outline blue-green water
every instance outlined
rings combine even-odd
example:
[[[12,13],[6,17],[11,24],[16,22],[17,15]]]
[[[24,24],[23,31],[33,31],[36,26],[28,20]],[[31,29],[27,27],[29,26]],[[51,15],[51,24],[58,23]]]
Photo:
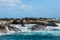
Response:
[[[0,40],[60,40],[60,36],[42,36],[38,35],[40,36],[34,35],[2,35],[4,36],[0,36]]]
[[[27,33],[23,32],[25,33],[20,33],[12,34],[4,35],[0,35],[0,40],[60,40],[60,33],[57,34],[57,31],[56,33],[52,32],[54,33],[44,33],[40,32],[38,33],[30,32],[32,33]]]

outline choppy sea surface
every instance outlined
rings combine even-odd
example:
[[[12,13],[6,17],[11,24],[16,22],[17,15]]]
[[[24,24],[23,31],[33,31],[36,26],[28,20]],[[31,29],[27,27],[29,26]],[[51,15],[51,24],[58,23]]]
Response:
[[[60,31],[41,31],[37,32],[22,32],[14,33],[10,34],[0,35],[0,40],[60,40]]]
[[[10,35],[12,34],[8,35],[0,35],[0,40],[60,40],[60,35],[55,36],[57,35],[48,34],[45,35],[43,34],[44,35],[40,34],[33,35],[35,34],[29,35],[24,35],[18,34],[20,35],[16,34]]]
[[[3,35],[5,36],[0,36],[0,40],[60,40],[60,36],[42,36],[38,35],[40,36],[34,35]]]

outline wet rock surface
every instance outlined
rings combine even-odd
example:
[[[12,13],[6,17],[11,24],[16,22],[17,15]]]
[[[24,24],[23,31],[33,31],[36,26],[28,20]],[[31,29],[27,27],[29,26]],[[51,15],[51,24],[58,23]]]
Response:
[[[37,24],[35,25],[31,28],[32,31],[37,30],[44,30],[45,28],[44,27],[46,26],[38,25]]]

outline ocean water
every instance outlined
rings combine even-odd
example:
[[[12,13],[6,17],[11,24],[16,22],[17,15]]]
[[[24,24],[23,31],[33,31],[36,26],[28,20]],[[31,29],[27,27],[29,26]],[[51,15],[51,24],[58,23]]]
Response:
[[[58,31],[36,31],[32,32],[34,31],[30,32],[28,31],[24,32],[20,32],[8,34],[2,35],[4,34],[0,35],[0,40],[60,40],[60,30],[56,30]],[[16,26],[18,25],[13,25],[18,28],[19,28],[20,25]],[[31,26],[31,25],[30,24],[30,26]]]
[[[54,33],[50,32],[29,32],[31,33],[27,32],[23,32],[21,33],[9,34],[4,35],[0,35],[0,40],[60,40],[60,33],[56,32],[55,33],[53,32]]]
[[[0,40],[60,40],[60,36],[51,36],[47,35],[43,36],[39,35],[2,35],[1,37],[0,35]]]

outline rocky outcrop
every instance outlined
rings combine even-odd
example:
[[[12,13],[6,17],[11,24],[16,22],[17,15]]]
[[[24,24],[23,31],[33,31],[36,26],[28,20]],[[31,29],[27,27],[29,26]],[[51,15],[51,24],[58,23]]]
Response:
[[[21,30],[15,27],[10,26],[10,24],[21,24],[22,26],[26,26],[23,24],[37,24],[35,25],[31,28],[30,29],[34,31],[35,30],[44,30],[44,27],[48,26],[52,26],[57,27],[59,26],[54,23],[56,23],[60,22],[60,21],[52,20],[48,18],[28,18],[16,19],[12,19],[14,18],[9,19],[5,18],[6,19],[0,19],[0,32],[4,32],[5,33],[9,30],[13,30],[17,32],[18,30],[21,31]]]
[[[0,20],[0,32],[2,32],[7,33],[7,32],[12,30],[18,32],[16,31],[20,31],[20,29],[10,26],[8,26],[14,22],[13,20],[7,20],[9,21],[5,20]]]
[[[45,30],[44,26],[45,27],[46,26],[39,25],[35,25],[31,28],[30,29],[31,31],[40,30]]]
[[[57,23],[57,21],[54,21],[48,18],[29,18],[25,17],[27,18],[17,19],[19,18],[15,19],[11,18],[12,19],[5,19],[7,18],[3,19],[0,19],[0,24],[6,26],[10,25],[11,24],[21,24],[23,27],[25,23],[26,24],[37,24],[46,26],[51,24],[52,23],[53,25],[53,21],[55,23]]]

